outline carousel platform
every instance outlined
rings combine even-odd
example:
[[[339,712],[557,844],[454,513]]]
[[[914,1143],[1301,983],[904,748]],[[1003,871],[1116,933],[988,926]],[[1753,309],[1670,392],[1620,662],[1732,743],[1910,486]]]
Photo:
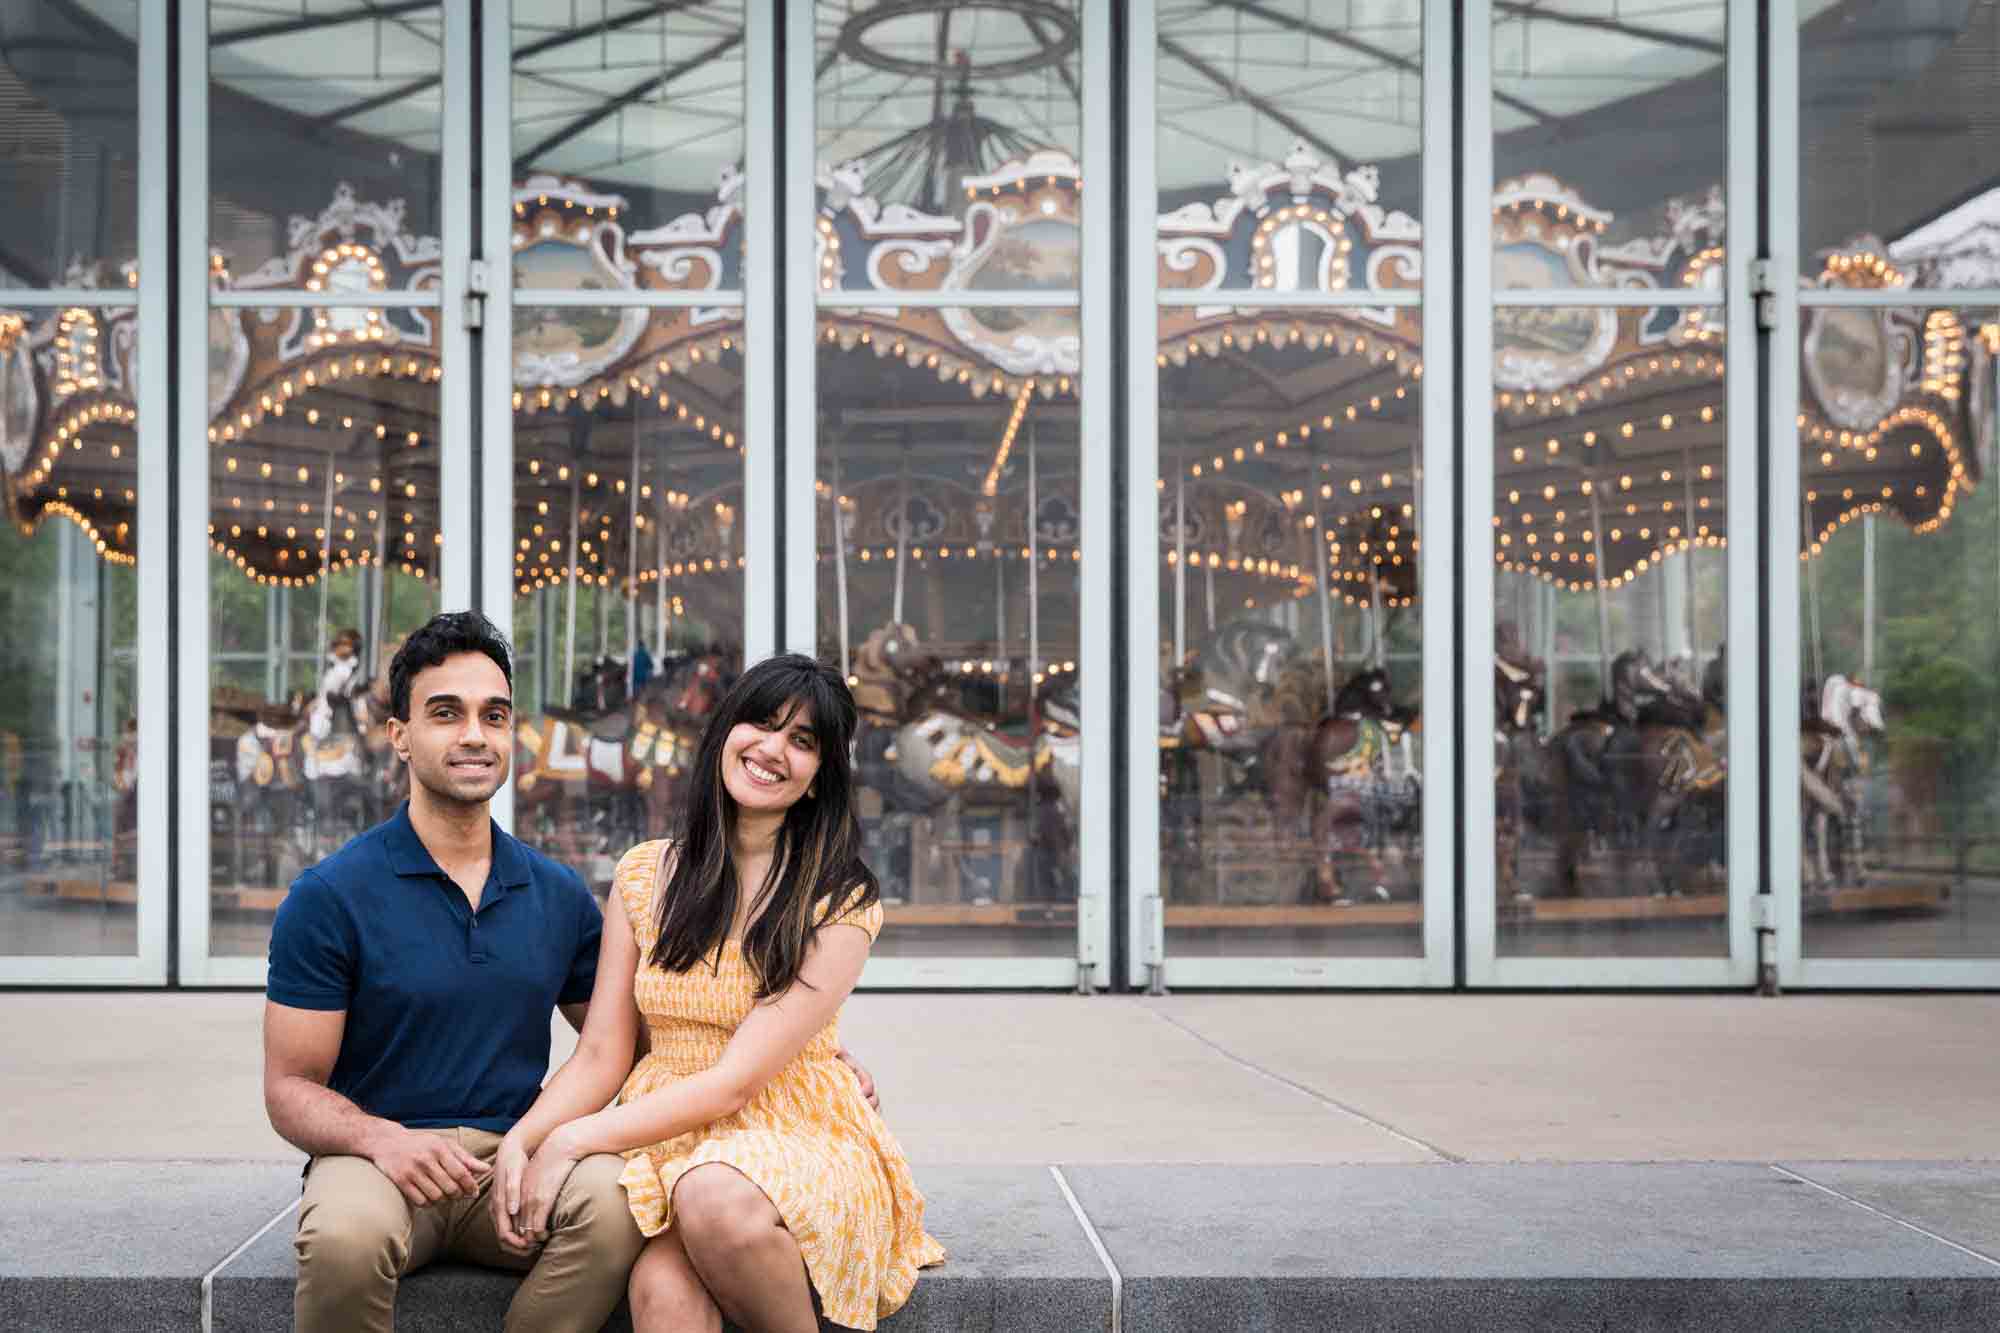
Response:
[[[1990,1131],[2000,1072],[1989,1052],[2000,996],[1642,996],[1182,995],[1169,998],[862,994],[849,1003],[843,1034],[872,1069],[928,1200],[927,1224],[952,1253],[883,1330],[1083,1330],[1951,1330],[2000,1328],[2000,1164]],[[1,1106],[0,1328],[47,1331],[256,1330],[287,1327],[300,1159],[265,1125],[258,1090],[258,995],[0,995],[0,1058],[17,1094]],[[442,1267],[411,1278],[401,1297],[402,1328],[494,1329],[513,1286],[507,1275]]]

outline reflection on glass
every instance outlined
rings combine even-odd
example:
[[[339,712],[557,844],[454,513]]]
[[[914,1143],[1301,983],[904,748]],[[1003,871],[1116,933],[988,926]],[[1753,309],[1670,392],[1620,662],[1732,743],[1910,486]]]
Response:
[[[516,6],[513,15],[513,137],[516,227],[516,285],[524,289],[609,291],[639,287],[740,288],[740,190],[744,143],[744,9],[739,5],[647,5],[578,11],[572,6]],[[627,252],[632,233],[652,233],[670,227],[677,247],[646,256]]]
[[[1495,312],[1495,665],[1498,951],[1508,956],[1693,956],[1727,952],[1725,657],[1726,432],[1724,354],[1704,311],[1688,309],[1534,307]]]
[[[1558,0],[1540,4],[1494,5],[1492,114],[1496,209],[1505,209],[1520,187],[1551,195],[1544,211],[1529,219],[1531,233],[1561,260],[1547,267],[1510,264],[1507,237],[1496,234],[1496,285],[1503,287],[1615,286],[1609,271],[1652,267],[1645,247],[1628,244],[1676,231],[1690,206],[1713,213],[1719,232],[1727,154],[1726,7],[1724,0],[1701,0],[1669,6],[1606,5],[1593,0]]]
[[[2000,665],[2000,511],[1987,475],[1992,459],[1991,391],[2000,327],[1974,332],[1950,309],[1809,310],[1803,360],[1799,450],[1804,558],[1801,574],[1801,862],[1806,954],[1813,957],[1939,958],[2000,956],[2000,858],[1989,835],[2000,790],[2000,694],[1995,684]],[[1896,356],[1883,383],[1866,351],[1878,344],[1907,348],[1921,329],[1924,360]],[[1851,419],[1865,411],[1873,420],[1857,429]]]
[[[2000,193],[1995,190],[1992,163],[2000,159],[2000,131],[1990,114],[1994,78],[1995,14],[1990,3],[1937,8],[1817,1],[1800,7],[1800,236],[1809,279],[1816,258],[1872,241],[1895,266],[1879,285],[1949,288],[2000,287]]]
[[[1417,606],[1421,490],[1420,311],[1404,308],[1387,328],[1369,312],[1162,312],[1160,532],[1162,698],[1158,704],[1162,771],[1161,868],[1169,953],[1184,956],[1412,956],[1421,953],[1422,826],[1417,711],[1423,650]]]
[[[136,439],[129,332],[135,309],[0,310],[0,461],[8,510],[0,541],[0,620],[10,629],[0,653],[0,861],[0,954],[45,956],[128,955],[136,953],[137,803],[136,631]]]
[[[619,855],[639,841],[667,835],[686,794],[685,784],[706,718],[742,666],[744,584],[741,325],[697,309],[517,308],[515,324],[515,413],[513,425],[516,739],[514,789],[517,832],[605,890]],[[582,359],[552,360],[556,348],[583,349]]]
[[[436,583],[440,550],[436,363],[429,353],[406,347],[397,355],[331,350],[276,367],[263,360],[260,343],[244,386],[215,417],[210,447],[210,683],[211,949],[217,955],[262,954],[273,915],[297,873],[388,815],[407,793],[407,777],[387,745],[388,663],[404,636],[438,610]],[[214,328],[259,325],[258,311],[218,309]]]
[[[436,235],[442,126],[443,6],[353,6],[327,13],[235,0],[209,0],[210,243],[235,274],[249,274],[290,252],[289,227],[294,216],[313,218],[348,191],[361,202],[395,210],[395,226],[419,235]]]
[[[1422,99],[1422,6],[1415,0],[1383,0],[1343,8],[1197,3],[1166,7],[1159,17],[1157,150],[1161,289],[1254,288],[1291,292],[1414,286],[1420,230]]]
[[[1081,11],[1078,0],[1011,0],[1003,7],[978,2],[858,7],[836,0],[821,0],[816,9],[818,160],[830,168],[840,208],[854,195],[969,222],[967,204],[1007,192],[1025,165],[1038,176],[1046,160],[1074,163],[1081,153]]]
[[[882,880],[889,952],[918,955],[1069,955],[1075,948],[1080,780],[1079,704],[1080,459],[1075,371],[1076,310],[981,309],[984,324],[1035,331],[1069,359],[1042,373],[998,374],[936,331],[935,311],[828,312],[821,322],[817,529],[819,653],[847,672],[863,717],[856,745],[858,799],[869,863]]]
[[[0,192],[10,203],[0,221],[0,288],[126,287],[137,252],[137,89],[133,78],[140,7],[136,0],[104,0],[85,14],[73,6],[24,6],[9,16],[0,32],[0,103],[6,106],[8,149],[0,158]]]

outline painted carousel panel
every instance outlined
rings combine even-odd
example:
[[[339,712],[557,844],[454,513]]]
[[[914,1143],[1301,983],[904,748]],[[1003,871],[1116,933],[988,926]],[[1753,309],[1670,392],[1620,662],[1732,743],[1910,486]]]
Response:
[[[1420,310],[1172,310],[1160,312],[1160,616],[1161,876],[1170,951],[1202,955],[1411,956],[1421,952],[1422,795],[1417,707],[1424,652],[1416,610],[1421,491]]]
[[[1075,948],[1080,792],[1078,577],[1081,571],[1076,311],[1072,308],[1009,307],[958,312],[918,309],[825,312],[821,320],[816,582],[820,653],[846,671],[864,719],[857,744],[860,809],[873,867],[882,880],[891,953],[1065,955]],[[1018,370],[979,346],[1004,334],[1016,349],[1039,343],[1032,366]],[[962,338],[949,317],[976,319],[980,334]]]
[[[0,535],[0,618],[13,630],[0,650],[0,676],[9,686],[0,700],[0,954],[45,956],[130,955],[136,952],[137,809],[137,441],[129,388],[133,307],[6,310],[0,306],[0,488],[7,509]]]

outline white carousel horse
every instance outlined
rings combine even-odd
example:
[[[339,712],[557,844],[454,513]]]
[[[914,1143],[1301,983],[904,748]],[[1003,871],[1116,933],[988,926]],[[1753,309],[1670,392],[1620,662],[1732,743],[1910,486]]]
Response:
[[[1828,677],[1821,689],[1818,724],[1802,731],[1801,781],[1809,850],[1805,867],[1809,888],[1829,892],[1837,883],[1831,842],[1836,833],[1840,836],[1842,868],[1856,871],[1862,842],[1858,785],[1867,770],[1867,757],[1861,743],[1864,736],[1884,734],[1886,727],[1880,693],[1838,673]]]

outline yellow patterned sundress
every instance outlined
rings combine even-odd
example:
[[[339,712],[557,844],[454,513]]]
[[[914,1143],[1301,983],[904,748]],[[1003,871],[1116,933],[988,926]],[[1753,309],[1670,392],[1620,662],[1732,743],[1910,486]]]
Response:
[[[740,1111],[671,1140],[629,1152],[621,1180],[640,1230],[650,1238],[672,1225],[672,1191],[681,1174],[714,1161],[732,1165],[764,1191],[797,1241],[828,1320],[867,1331],[908,1300],[920,1269],[943,1261],[945,1250],[923,1230],[924,1204],[898,1142],[865,1099],[853,1074],[837,1060],[838,1014]],[[634,994],[651,1042],[618,1095],[621,1104],[713,1066],[755,1003],[755,975],[734,942],[722,945],[719,967],[700,965],[683,974],[668,973],[646,961],[657,938],[655,879],[666,843],[654,840],[631,849],[613,877],[640,949]],[[883,914],[878,904],[842,920],[878,936]]]

